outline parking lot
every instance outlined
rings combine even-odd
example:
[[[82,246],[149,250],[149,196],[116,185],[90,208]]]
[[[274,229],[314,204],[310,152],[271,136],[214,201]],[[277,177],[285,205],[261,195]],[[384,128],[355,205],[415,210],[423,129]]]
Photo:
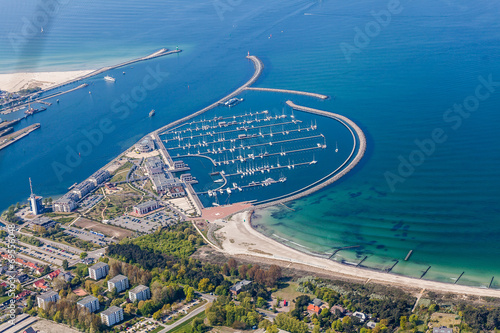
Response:
[[[48,244],[44,244],[39,248],[64,258],[68,260],[72,260],[80,258],[79,257],[72,253],[62,249],[60,249]]]
[[[178,219],[178,214],[171,212],[167,212],[163,210],[152,214],[145,217],[123,216],[118,217],[110,220],[106,223],[128,229],[133,230],[140,233],[151,233],[159,227],[167,226],[176,224]]]
[[[81,202],[79,203],[80,207],[83,211],[85,211],[93,207],[100,201],[104,198],[104,196],[99,194],[97,195],[92,195],[86,198]]]
[[[71,227],[66,227],[64,231],[65,233],[75,237],[77,237],[81,239],[86,241],[91,242],[100,246],[105,246],[111,242],[115,241],[114,240],[99,233],[91,231],[85,231],[77,228]]]
[[[19,246],[18,251],[18,253],[33,257],[44,261],[47,262],[61,266],[62,264],[63,259],[61,257],[53,255],[44,251],[39,251],[33,248],[31,248],[23,246]]]

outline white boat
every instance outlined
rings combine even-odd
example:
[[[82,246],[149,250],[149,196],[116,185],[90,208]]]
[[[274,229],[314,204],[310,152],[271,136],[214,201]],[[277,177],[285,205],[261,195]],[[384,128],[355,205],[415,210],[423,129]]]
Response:
[[[222,179],[218,179],[213,182],[215,183],[222,183],[225,181]]]
[[[336,147],[335,152],[338,152],[338,146],[336,141]]]
[[[110,76],[106,76],[105,75],[104,80],[111,82],[115,82],[115,78],[114,78]]]

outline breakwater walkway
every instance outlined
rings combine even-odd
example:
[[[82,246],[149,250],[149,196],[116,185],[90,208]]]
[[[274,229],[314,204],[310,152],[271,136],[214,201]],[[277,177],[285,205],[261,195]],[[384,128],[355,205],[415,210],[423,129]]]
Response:
[[[307,92],[294,90],[280,89],[268,88],[248,87],[244,90],[262,91],[274,92],[301,95],[318,98],[324,100],[328,98],[328,96],[316,93]]]
[[[272,199],[271,201],[262,203],[256,206],[256,208],[263,208],[283,203],[301,198],[319,190],[333,183],[345,175],[357,165],[363,156],[366,150],[366,138],[362,130],[353,121],[346,117],[341,115],[325,111],[297,105],[289,100],[285,103],[296,110],[311,113],[336,119],[346,126],[351,132],[355,141],[351,154],[341,166],[318,182],[312,187],[306,188],[296,191],[296,194],[284,196]],[[354,132],[358,138],[354,137]],[[356,154],[354,155],[356,149],[358,145]]]
[[[248,59],[252,61],[254,65],[255,71],[252,77],[244,84],[234,91],[228,95],[206,107],[194,113],[182,118],[167,125],[155,131],[159,135],[163,134],[159,132],[164,132],[169,129],[200,115],[216,107],[230,99],[236,96],[242,92],[256,81],[261,74],[264,66],[260,59],[255,56],[247,56]]]

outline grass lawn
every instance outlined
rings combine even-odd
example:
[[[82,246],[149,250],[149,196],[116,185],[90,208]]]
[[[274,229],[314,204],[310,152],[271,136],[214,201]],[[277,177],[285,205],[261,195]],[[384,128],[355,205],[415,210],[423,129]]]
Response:
[[[443,326],[448,327],[453,327],[453,332],[458,332],[459,328],[454,325],[459,325],[461,321],[459,316],[455,314],[453,314],[441,313],[437,312],[432,314],[430,320],[432,324],[433,327],[439,327]]]
[[[173,333],[189,333],[190,331],[190,327],[191,323],[195,318],[202,319],[204,320],[206,317],[206,315],[204,311],[199,314],[195,316],[189,320],[181,324],[178,327],[168,332]]]
[[[298,284],[295,282],[286,282],[281,285],[279,290],[272,294],[275,297],[279,297],[284,300],[286,300],[290,302],[297,297],[301,295],[302,295],[306,294],[301,292],[296,291]]]
[[[110,182],[115,182],[124,181],[126,180],[126,176],[130,169],[133,165],[132,163],[127,161],[126,163],[116,170],[113,174],[113,176]]]

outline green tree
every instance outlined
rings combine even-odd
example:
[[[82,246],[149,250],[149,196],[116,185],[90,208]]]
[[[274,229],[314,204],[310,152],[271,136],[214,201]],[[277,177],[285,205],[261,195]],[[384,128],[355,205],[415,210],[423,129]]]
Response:
[[[407,317],[408,316],[401,316],[400,319],[400,326],[402,330],[405,330],[407,325],[408,320]]]
[[[278,333],[279,331],[278,327],[275,325],[270,325],[266,330],[267,333]]]
[[[204,320],[200,318],[195,318],[192,322],[192,333],[201,333],[205,331],[206,327],[204,324]]]
[[[62,322],[62,315],[60,311],[57,311],[54,316],[53,318],[53,322],[54,321],[58,323]]]
[[[69,266],[69,264],[68,260],[64,259],[62,263],[62,266],[65,271],[68,270]]]
[[[202,292],[208,291],[209,285],[210,280],[207,278],[202,278],[198,284],[198,289],[201,293]]]
[[[257,299],[256,306],[260,308],[263,308],[267,303],[265,299],[261,297],[258,297]]]
[[[80,259],[83,259],[87,257],[88,256],[87,252],[81,252],[80,255]]]

